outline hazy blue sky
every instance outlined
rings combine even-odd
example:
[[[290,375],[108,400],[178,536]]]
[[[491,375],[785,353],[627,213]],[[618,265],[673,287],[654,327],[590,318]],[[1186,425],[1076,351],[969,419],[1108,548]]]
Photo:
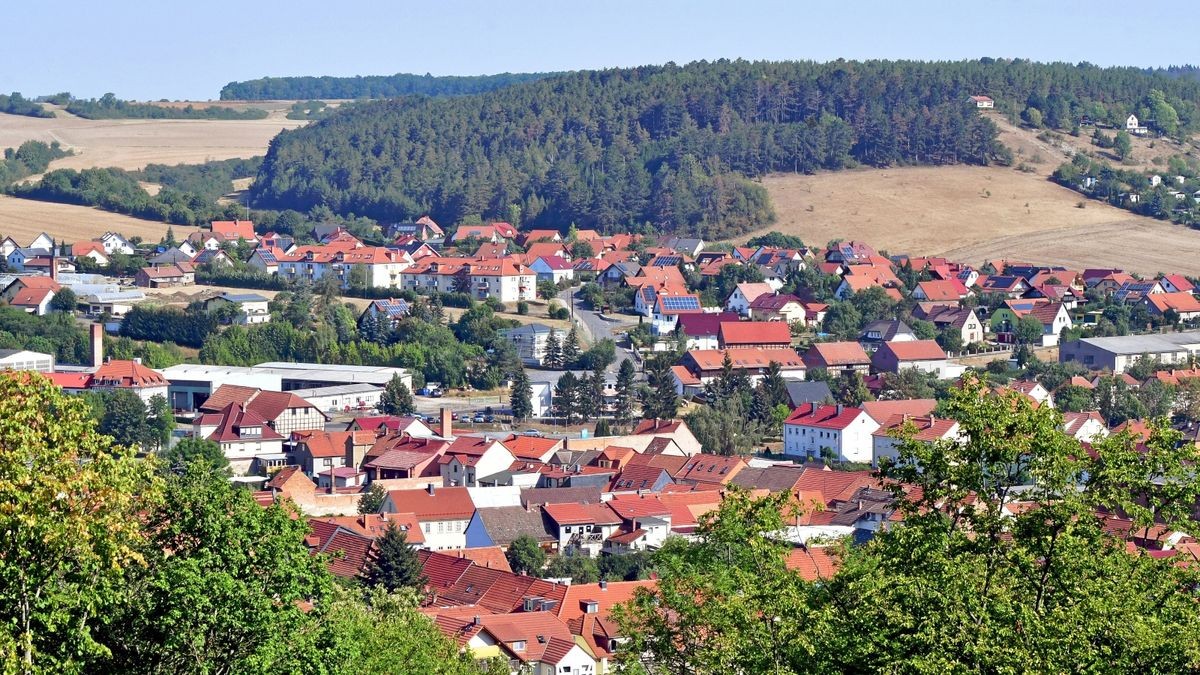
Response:
[[[1036,2],[1028,0],[874,1],[854,0],[806,2],[734,0],[548,1],[445,1],[269,0],[63,1],[8,0],[0,13],[4,57],[0,59],[0,92],[19,91],[28,96],[68,90],[78,96],[93,97],[111,91],[124,98],[211,99],[226,82],[265,76],[417,73],[464,74],[581,69],[722,58],[773,59],[899,58],[950,59],[997,56],[1144,66],[1200,62],[1200,4],[1192,2]]]

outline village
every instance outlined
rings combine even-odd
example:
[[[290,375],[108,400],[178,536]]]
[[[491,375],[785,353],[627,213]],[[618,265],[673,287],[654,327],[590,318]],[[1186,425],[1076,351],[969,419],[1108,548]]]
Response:
[[[338,578],[361,579],[374,560],[377,538],[398,527],[418,553],[425,591],[422,608],[441,632],[479,659],[503,657],[514,672],[607,673],[623,636],[610,615],[614,607],[657,582],[643,570],[645,557],[673,537],[689,538],[729,494],[786,495],[800,513],[788,526],[789,566],[811,582],[831,577],[838,568],[837,543],[864,540],[903,521],[877,470],[897,460],[901,438],[928,443],[961,442],[960,422],[941,413],[941,401],[967,377],[987,376],[994,393],[1061,410],[1061,430],[1084,448],[1113,433],[1148,441],[1151,418],[1171,418],[1186,443],[1200,443],[1199,303],[1193,279],[1167,272],[1147,279],[1116,269],[1068,269],[1025,261],[992,261],[978,267],[944,258],[886,254],[854,239],[815,246],[769,238],[744,246],[581,230],[519,230],[504,222],[459,225],[449,234],[428,218],[383,227],[384,245],[371,245],[337,226],[316,233],[317,243],[298,245],[290,236],[256,232],[250,221],[220,221],[179,241],[147,245],[111,232],[91,242],[0,241],[6,264],[0,301],[33,315],[74,314],[88,329],[90,362],[71,365],[34,349],[6,349],[0,362],[6,369],[40,371],[67,393],[127,390],[149,405],[158,396],[168,402],[177,422],[171,442],[188,437],[217,444],[233,475],[262,504],[286,503],[309,522],[308,546]],[[159,368],[103,355],[128,313],[168,291],[201,290],[233,268],[255,283],[207,292],[200,306],[226,325],[252,329],[280,320],[274,290],[323,284],[359,301],[359,329],[400,322],[426,299],[457,294],[523,320],[502,331],[530,380],[528,413],[517,420],[513,401],[474,411],[410,368],[339,363],[179,364]],[[597,368],[596,430],[559,404],[568,330],[590,344],[613,338],[620,352]],[[714,446],[710,432],[694,432],[687,421],[738,392],[774,397],[756,438],[733,445]],[[1135,544],[1157,556],[1193,555],[1199,550],[1188,532],[1164,531]],[[393,380],[419,395],[400,415],[379,412]],[[611,372],[628,360],[637,365],[640,394],[621,391]],[[531,544],[553,563],[540,570],[514,566]],[[114,275],[108,266],[136,255],[146,264]],[[1106,522],[1113,532],[1130,524],[1114,516]]]

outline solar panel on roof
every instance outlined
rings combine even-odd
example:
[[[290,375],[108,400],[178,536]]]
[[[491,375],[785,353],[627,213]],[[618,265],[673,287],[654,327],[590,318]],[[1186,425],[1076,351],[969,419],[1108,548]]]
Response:
[[[662,298],[664,309],[670,310],[700,309],[699,299],[692,296],[667,296]]]

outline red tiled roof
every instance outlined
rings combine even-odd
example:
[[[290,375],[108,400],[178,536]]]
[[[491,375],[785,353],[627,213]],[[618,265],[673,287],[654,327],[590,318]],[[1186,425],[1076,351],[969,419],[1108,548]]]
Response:
[[[956,279],[942,281],[927,281],[919,282],[917,286],[929,301],[956,301],[967,295],[967,289],[961,282]]]
[[[1161,313],[1171,310],[1182,313],[1200,312],[1200,301],[1189,292],[1181,291],[1180,292],[1160,293],[1149,294],[1145,296],[1146,301],[1150,303]]]
[[[848,341],[836,342],[815,343],[805,355],[806,361],[809,365],[834,366],[864,365],[870,364],[870,359],[859,343]]]
[[[499,546],[487,546],[468,548],[443,550],[442,553],[470,560],[477,566],[487,569],[497,570],[512,573],[503,548]]]
[[[418,550],[418,558],[422,565],[422,574],[426,578],[428,586],[436,590],[451,586],[473,565],[473,561],[426,550]]]
[[[110,360],[100,366],[93,375],[95,384],[101,386],[135,387],[168,386],[168,382],[161,374],[139,363],[129,360]]]
[[[916,432],[911,438],[920,441],[933,441],[948,438],[957,426],[957,422],[951,419],[930,416],[920,417],[912,417],[902,414],[894,415],[887,420],[874,432],[872,436],[888,437],[893,430],[899,430],[911,425]]]
[[[9,304],[15,307],[40,307],[54,292],[53,290],[44,288],[21,288],[14,296]]]
[[[475,505],[466,487],[435,487],[432,495],[427,489],[412,489],[392,490],[388,492],[388,499],[397,513],[413,513],[420,520],[463,520],[471,518],[475,511]]]
[[[735,456],[721,456],[702,453],[691,457],[680,471],[676,472],[673,477],[681,481],[693,481],[707,483],[725,483],[732,479],[737,473],[748,465],[743,458]]]
[[[720,341],[727,347],[735,347],[745,345],[752,345],[767,344],[785,346],[791,346],[792,338],[789,326],[783,322],[744,322],[721,322],[720,327]]]
[[[244,409],[237,404],[231,403],[219,413],[220,420],[214,432],[208,436],[208,439],[218,443],[245,440],[280,440],[284,438],[268,425],[266,420],[256,413]],[[249,435],[243,433],[246,428],[260,428],[260,433]]]
[[[64,389],[87,389],[92,380],[92,375],[88,373],[54,372],[56,373],[46,373],[42,375],[48,378],[56,385]]]
[[[540,460],[563,444],[561,439],[531,436],[523,435],[512,435],[500,442],[518,459],[531,459]]]
[[[930,415],[936,407],[937,403],[936,399],[903,399],[901,400],[877,401],[864,402],[860,407],[870,415],[876,422],[881,424],[894,415],[925,416]]]
[[[546,514],[553,520],[560,525],[593,524],[608,524],[615,525],[621,522],[619,517],[606,504],[586,504],[568,503],[566,504],[547,504],[543,507]]]
[[[373,539],[339,527],[317,552],[329,556],[327,565],[331,573],[337,576],[345,578],[355,578],[362,574],[367,563],[374,543]]]
[[[833,556],[828,548],[812,546],[813,547],[798,547],[789,552],[786,562],[788,569],[797,570],[806,581],[829,580],[835,575],[840,564],[839,560]]]
[[[678,320],[678,328],[689,337],[700,337],[715,336],[719,334],[721,323],[731,321],[738,321],[740,317],[736,313],[730,312],[712,313],[707,312],[681,315]]]
[[[844,430],[864,412],[861,408],[845,406],[824,405],[815,403],[807,403],[795,409],[784,423],[811,427]]]
[[[692,350],[686,353],[701,371],[713,371],[722,369],[725,354],[728,353],[735,369],[760,368],[767,368],[773,361],[783,368],[793,369],[802,368],[806,365],[802,358],[791,349],[747,348],[742,347],[723,350]]]
[[[939,360],[947,358],[946,353],[934,340],[917,340],[902,342],[885,342],[880,347],[880,351],[889,350],[896,356],[898,361],[931,360]]]
[[[647,517],[662,517],[670,515],[671,509],[659,500],[657,496],[618,495],[606,503],[608,507],[623,519],[628,520]]]
[[[232,221],[212,221],[210,224],[210,230],[214,233],[222,235],[226,240],[236,241],[239,237],[251,242],[256,239],[253,228],[253,222],[248,220],[236,220]]]

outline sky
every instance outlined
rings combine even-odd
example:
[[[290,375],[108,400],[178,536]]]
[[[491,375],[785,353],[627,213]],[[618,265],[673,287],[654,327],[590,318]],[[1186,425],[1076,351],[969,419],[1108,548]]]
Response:
[[[886,59],[946,60],[989,56],[1116,65],[1155,66],[1200,62],[1200,40],[1196,40],[1200,3],[1015,0],[837,0],[824,2],[759,0],[556,0],[552,1],[410,0],[289,0],[221,0],[181,1],[9,0],[0,15],[4,56],[0,61],[0,90],[32,96],[67,91],[85,99],[109,92],[131,100],[211,100],[228,81],[290,75],[375,75],[399,73],[459,75],[588,69],[724,58],[783,60]]]

